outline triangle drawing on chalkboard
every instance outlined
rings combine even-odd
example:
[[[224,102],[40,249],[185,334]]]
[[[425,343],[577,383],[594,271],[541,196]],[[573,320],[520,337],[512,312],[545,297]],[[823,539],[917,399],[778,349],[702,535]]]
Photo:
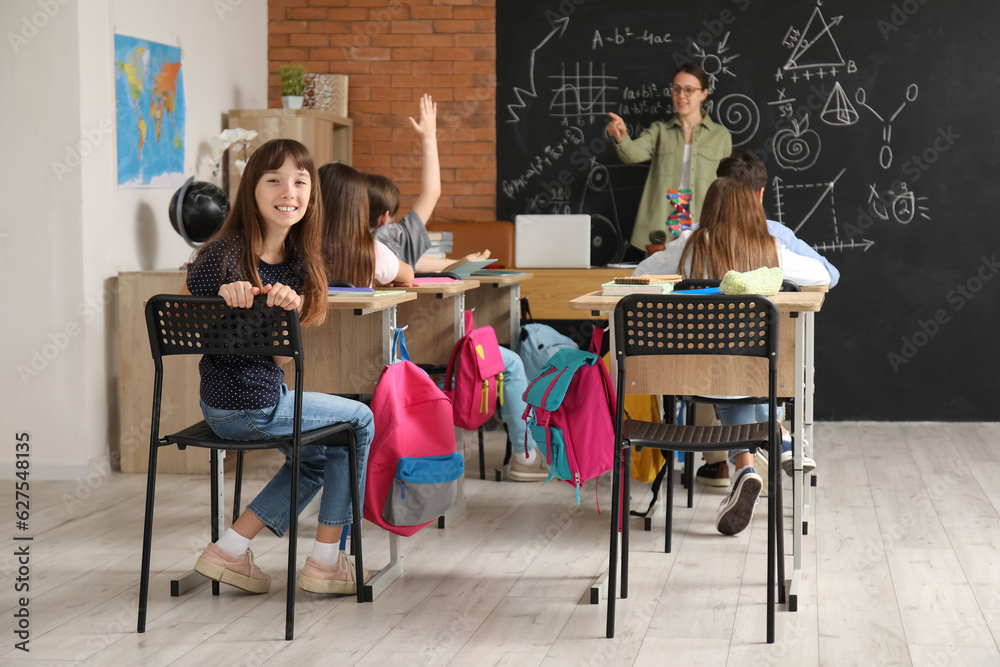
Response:
[[[838,16],[827,22],[817,6],[810,17],[798,41],[795,45],[791,56],[784,66],[785,70],[805,69],[815,67],[844,66],[845,62],[831,33],[831,28],[841,22],[843,16]]]

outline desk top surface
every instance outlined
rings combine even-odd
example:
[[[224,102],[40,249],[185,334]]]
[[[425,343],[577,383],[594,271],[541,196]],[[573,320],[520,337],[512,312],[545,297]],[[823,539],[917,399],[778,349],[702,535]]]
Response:
[[[357,296],[328,296],[328,309],[354,309],[379,310],[391,307],[407,301],[416,300],[417,295],[409,292],[393,290],[396,293],[372,296],[361,295]]]
[[[448,295],[462,293],[480,286],[480,282],[476,280],[467,279],[462,281],[441,283],[436,283],[406,287],[393,287],[394,290],[401,290],[418,295],[421,294],[435,294]]]
[[[473,274],[471,278],[483,284],[499,286],[506,286],[520,283],[533,278],[533,274],[529,272],[521,272],[512,274],[505,274],[487,275]]]
[[[778,307],[779,311],[786,312],[820,312],[826,293],[815,291],[813,292],[781,292],[769,297]],[[572,299],[569,303],[569,310],[579,310],[607,312],[612,311],[623,295],[603,296],[599,290]]]

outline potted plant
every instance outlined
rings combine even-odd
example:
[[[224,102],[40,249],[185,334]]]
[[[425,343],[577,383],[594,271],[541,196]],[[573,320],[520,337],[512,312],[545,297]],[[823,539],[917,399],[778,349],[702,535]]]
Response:
[[[302,65],[283,65],[279,70],[281,85],[282,104],[284,109],[301,109],[305,87],[305,73]]]

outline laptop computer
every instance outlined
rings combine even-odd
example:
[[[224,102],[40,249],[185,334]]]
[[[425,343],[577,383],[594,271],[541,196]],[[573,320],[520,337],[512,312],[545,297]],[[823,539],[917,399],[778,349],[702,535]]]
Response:
[[[591,219],[589,214],[523,214],[514,216],[515,230],[515,263],[518,268],[586,268],[590,267],[591,251]]]

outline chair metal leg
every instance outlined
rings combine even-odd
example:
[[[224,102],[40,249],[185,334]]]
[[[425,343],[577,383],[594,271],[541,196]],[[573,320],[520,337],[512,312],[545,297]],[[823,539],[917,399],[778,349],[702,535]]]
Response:
[[[666,451],[667,459],[665,464],[667,468],[665,476],[667,480],[667,489],[665,495],[665,544],[664,549],[665,553],[670,553],[672,546],[672,528],[673,506],[674,478],[674,461],[677,455],[672,451]]]
[[[240,450],[237,453],[237,459],[235,477],[233,516],[232,521],[235,523],[239,516],[241,503],[242,479],[243,475],[244,455],[244,451]]]
[[[694,456],[693,452],[685,452],[685,457],[684,474],[686,478],[687,496],[687,508],[693,508],[694,474]]]
[[[362,523],[362,510],[360,492],[360,480],[358,466],[357,444],[355,434],[353,430],[348,434],[349,442],[348,454],[350,470],[352,505],[352,517],[351,540],[355,553],[357,599],[359,603],[365,602],[365,588],[361,529]]]
[[[148,462],[146,504],[145,508],[141,565],[137,628],[137,633],[144,633],[146,621],[150,571],[152,522],[153,517],[158,446],[151,442]],[[153,436],[155,439],[158,429],[154,419]]]
[[[785,557],[783,527],[784,523],[783,518],[783,472],[779,472],[774,483],[774,487],[777,521],[777,529],[775,533],[775,538],[777,561],[777,570],[778,604],[786,604],[785,569]]]
[[[616,441],[616,450],[613,467],[612,511],[609,542],[610,546],[609,557],[608,584],[608,605],[607,614],[606,637],[613,638],[615,631],[615,616],[618,557],[618,532],[622,514],[621,509],[621,492],[622,458],[624,454]]]
[[[777,527],[778,529],[777,512],[777,499],[778,493],[774,492],[777,486],[778,476],[781,472],[780,465],[769,465],[769,483],[771,487],[768,497],[768,539],[766,637],[767,643],[773,644],[775,640],[775,590]],[[772,417],[770,427],[769,451],[776,451],[780,446],[780,441],[775,435],[777,429]]]
[[[481,425],[478,429],[478,438],[479,460],[479,476],[481,480],[485,480],[485,467],[484,444],[484,430]]]
[[[210,485],[211,501],[210,505],[211,511],[211,542],[217,542],[220,538],[220,530],[219,521],[220,509],[219,500],[220,496],[219,475],[219,452],[215,449],[210,449]],[[213,580],[211,583],[212,595],[216,596],[220,595],[220,581]]]
[[[286,612],[285,639],[291,641],[294,635],[294,620],[296,585],[295,581],[298,519],[297,494],[298,490],[300,457],[299,444],[296,437],[293,441],[291,457],[291,477],[289,505],[290,509],[290,520],[287,538],[288,542],[288,558],[286,592]]]
[[[620,509],[623,518],[622,525],[621,581],[621,597],[625,600],[628,596],[629,541],[629,531],[631,474],[631,458],[632,446],[624,448],[624,460],[622,468],[622,482],[623,490]]]

